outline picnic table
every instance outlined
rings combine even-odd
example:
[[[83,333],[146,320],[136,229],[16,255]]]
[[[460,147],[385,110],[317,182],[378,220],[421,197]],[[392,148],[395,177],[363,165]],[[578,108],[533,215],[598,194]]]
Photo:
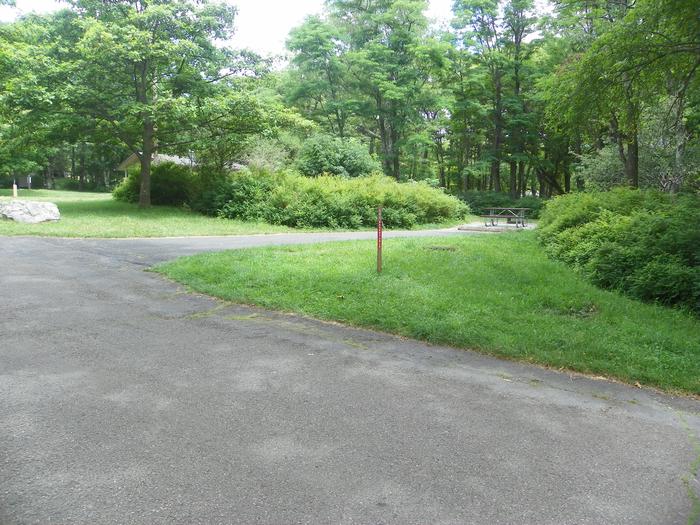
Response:
[[[485,214],[480,216],[485,219],[485,226],[498,226],[498,219],[505,219],[510,223],[515,223],[516,227],[527,227],[527,213],[531,208],[505,207],[494,207],[492,208],[483,208]]]

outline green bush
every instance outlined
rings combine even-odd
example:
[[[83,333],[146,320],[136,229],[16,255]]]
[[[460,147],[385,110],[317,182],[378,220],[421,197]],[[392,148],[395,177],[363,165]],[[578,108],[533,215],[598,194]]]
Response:
[[[196,192],[196,180],[190,168],[172,163],[163,163],[152,166],[151,175],[151,203],[157,205],[167,205],[178,206],[191,203]],[[132,171],[113,191],[113,198],[125,202],[138,202],[140,190],[140,172]]]
[[[80,186],[78,178],[66,177],[64,178],[58,178],[54,179],[54,189],[64,191],[78,191]]]
[[[549,255],[570,264],[599,286],[617,290],[642,300],[680,306],[700,314],[700,227],[700,199],[696,196],[672,196],[661,192],[617,189],[609,192],[572,194],[555,198],[547,204],[540,220],[539,237]]]
[[[0,175],[0,188],[12,188],[12,185],[15,179],[15,178],[10,175]]]
[[[545,200],[532,196],[527,196],[516,199],[511,198],[509,194],[489,191],[477,191],[475,190],[462,193],[458,196],[468,204],[473,213],[481,215],[486,213],[485,208],[496,207],[513,207],[530,208],[527,218],[538,219]]]
[[[80,191],[80,184],[78,178],[68,177],[62,178],[58,177],[54,179],[54,185],[53,189],[65,191]],[[102,181],[89,180],[89,181],[85,180],[83,186],[82,191],[91,192],[109,192]]]
[[[333,175],[352,177],[367,175],[380,169],[378,162],[372,158],[364,145],[353,139],[340,139],[324,135],[317,135],[307,140],[302,147],[296,162],[297,169],[303,174],[308,176]]]
[[[547,202],[539,224],[540,232],[544,237],[548,237],[561,231],[593,221],[604,211],[608,211],[618,215],[631,215],[634,211],[645,210],[652,212],[667,210],[673,206],[673,199],[668,194],[652,191],[641,191],[624,188],[618,188],[611,191],[604,192],[574,193],[557,197]]]
[[[213,190],[204,194],[197,204],[197,209],[205,213],[226,218],[246,220],[259,220],[292,227],[338,228],[351,229],[373,226],[376,222],[376,210],[379,205],[383,206],[384,225],[389,228],[409,228],[417,224],[436,223],[465,216],[469,208],[457,199],[421,183],[398,183],[390,178],[377,175],[351,179],[335,176],[305,177],[291,173],[271,173],[245,171],[232,175]]]

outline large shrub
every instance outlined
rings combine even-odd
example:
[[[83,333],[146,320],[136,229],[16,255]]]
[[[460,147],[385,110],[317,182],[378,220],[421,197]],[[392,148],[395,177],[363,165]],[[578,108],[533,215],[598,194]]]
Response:
[[[390,178],[378,175],[351,179],[335,176],[305,177],[291,173],[270,173],[245,171],[231,175],[214,190],[204,195],[198,206],[199,211],[226,218],[246,220],[263,220],[270,223],[298,227],[344,228],[349,229],[372,226],[376,223],[376,210],[379,205],[383,205],[383,216],[385,225],[390,228],[407,228],[417,224],[434,223],[463,217],[468,210],[467,206],[455,198],[421,183],[400,184]]]
[[[167,162],[152,166],[151,175],[151,202],[156,205],[167,205],[178,206],[191,203],[195,192],[196,180],[190,168],[172,163]],[[114,189],[113,194],[114,199],[126,202],[138,202],[140,187],[140,175],[138,171],[131,171],[127,177]]]
[[[467,203],[473,213],[480,214],[485,214],[486,208],[497,207],[513,207],[530,208],[527,217],[534,219],[539,218],[540,213],[545,201],[537,197],[529,196],[513,199],[509,194],[500,192],[470,190],[461,193],[459,197]]]
[[[307,140],[302,147],[296,162],[297,169],[306,176],[333,175],[355,177],[369,174],[379,170],[380,166],[376,160],[372,158],[365,146],[353,139],[341,139],[323,135],[317,135]]]
[[[78,178],[70,177],[56,177],[53,181],[53,189],[67,191],[80,191],[80,182]],[[110,190],[104,186],[104,180],[94,179],[92,180],[84,180],[82,191],[95,192],[109,192]],[[42,185],[46,185],[46,181],[44,180]],[[34,179],[33,181],[33,187],[34,185]]]
[[[621,291],[634,297],[667,305],[678,305],[700,314],[700,227],[700,199],[696,196],[672,196],[658,192],[623,189],[617,189],[609,192],[572,194],[558,197],[547,204],[540,221],[539,237],[550,255],[570,264],[600,286]]]

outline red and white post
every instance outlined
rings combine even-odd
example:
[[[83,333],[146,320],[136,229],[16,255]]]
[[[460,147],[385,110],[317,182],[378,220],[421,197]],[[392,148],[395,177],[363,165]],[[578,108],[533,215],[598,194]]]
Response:
[[[377,232],[377,272],[380,273],[382,272],[382,255],[383,233],[382,208],[381,205],[378,209]]]

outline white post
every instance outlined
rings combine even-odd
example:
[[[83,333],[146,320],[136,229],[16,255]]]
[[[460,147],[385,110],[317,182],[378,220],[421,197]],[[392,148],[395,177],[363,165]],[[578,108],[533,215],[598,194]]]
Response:
[[[17,181],[13,181],[12,190],[13,188],[13,198],[18,198],[18,188],[16,182]]]

